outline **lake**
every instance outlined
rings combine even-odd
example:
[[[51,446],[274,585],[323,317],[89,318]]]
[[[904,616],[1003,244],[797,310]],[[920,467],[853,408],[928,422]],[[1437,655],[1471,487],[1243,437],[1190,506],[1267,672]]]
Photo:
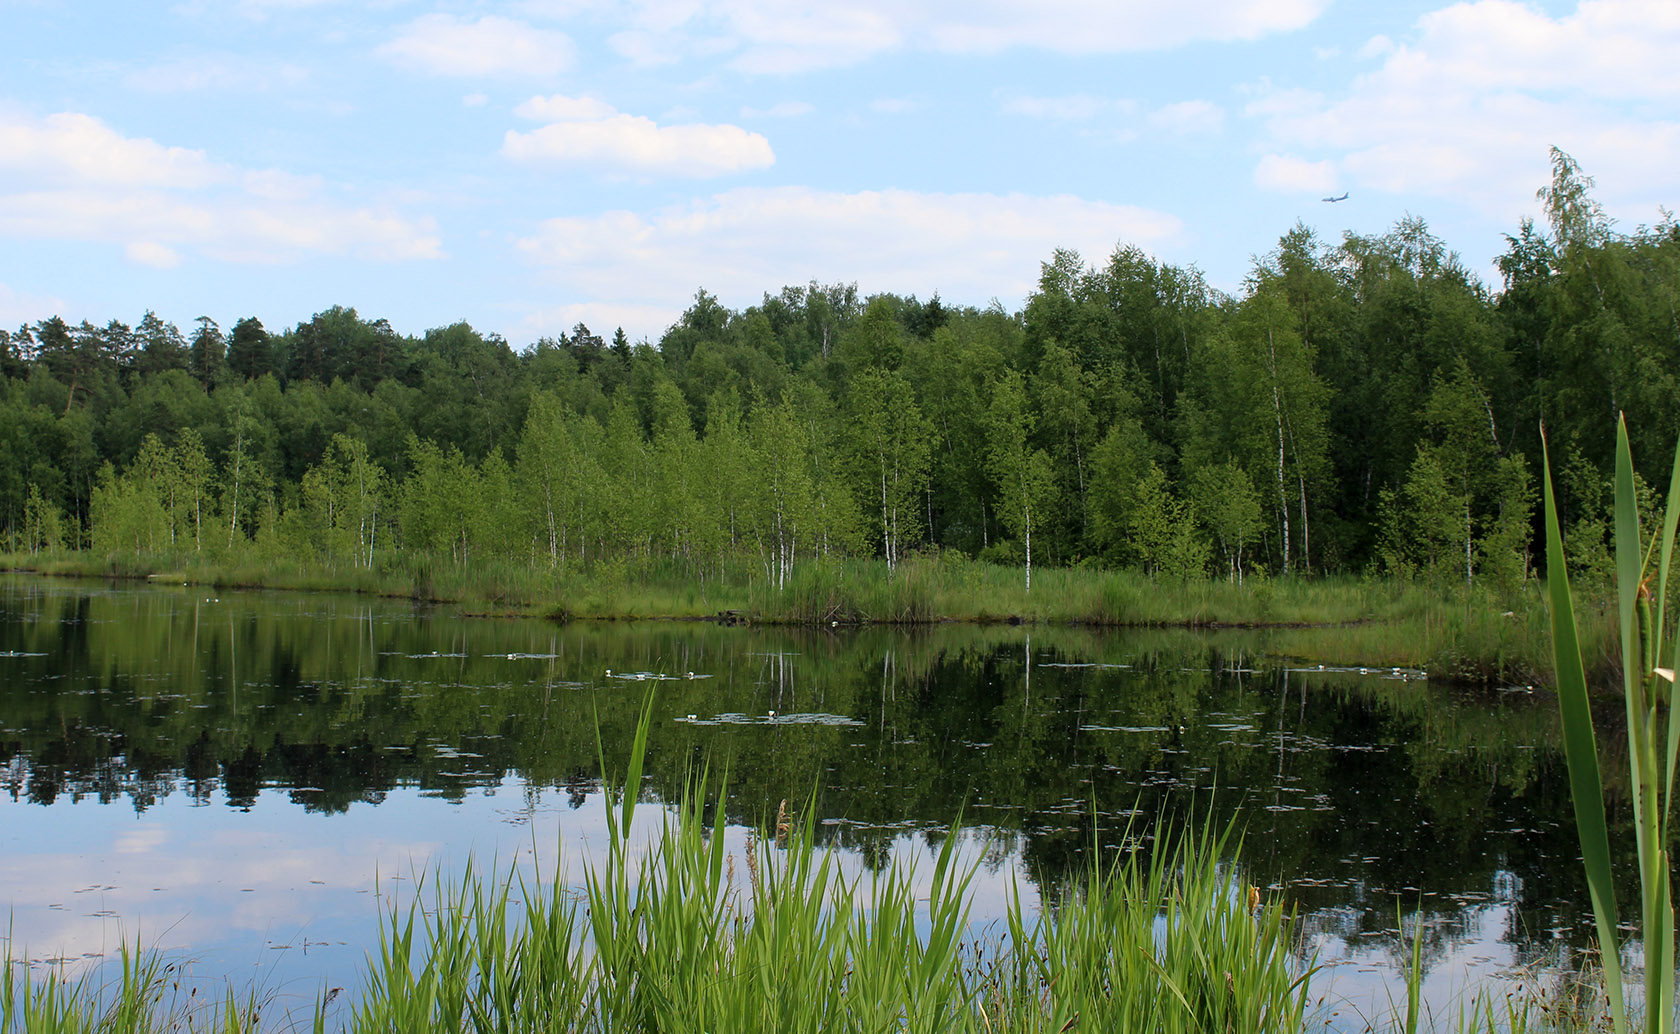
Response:
[[[784,800],[857,870],[925,857],[954,827],[977,874],[976,922],[999,916],[1008,884],[1044,902],[1094,857],[1134,842],[1163,813],[1238,824],[1245,876],[1297,908],[1304,953],[1316,953],[1333,1026],[1354,1031],[1389,1001],[1412,935],[1421,933],[1430,1002],[1444,1011],[1472,984],[1565,981],[1592,935],[1552,697],[1525,687],[1472,691],[1432,684],[1420,671],[1321,668],[1310,658],[1276,656],[1266,632],[1103,631],[1012,626],[818,631],[669,622],[557,624],[538,620],[464,618],[449,609],[361,597],[64,581],[0,575],[0,895],[10,906],[11,951],[45,966],[94,967],[134,939],[170,952],[207,991],[255,987],[303,1014],[326,987],[354,990],[388,907],[465,868],[558,867],[572,881],[605,840],[600,761],[621,772],[647,694],[654,713],[643,798],[669,803],[703,765],[728,789],[718,814],[739,843],[751,824],[770,824]],[[1626,835],[1626,804],[1611,809]]]

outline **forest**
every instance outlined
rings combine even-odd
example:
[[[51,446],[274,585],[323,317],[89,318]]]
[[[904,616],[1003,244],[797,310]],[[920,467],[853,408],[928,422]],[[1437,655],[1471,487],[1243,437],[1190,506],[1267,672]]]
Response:
[[[1592,181],[1568,155],[1555,151],[1543,225],[1524,220],[1497,261],[1501,284],[1488,286],[1415,216],[1374,237],[1350,233],[1332,244],[1299,223],[1254,263],[1238,295],[1212,289],[1194,266],[1171,266],[1123,243],[1100,263],[1064,250],[1043,261],[1037,286],[1018,313],[821,284],[786,287],[737,312],[703,290],[657,342],[601,337],[586,326],[521,347],[460,322],[412,336],[338,305],[285,329],[202,316],[185,330],[147,311],[136,325],[46,320],[0,333],[0,546],[17,553],[261,562],[290,557],[331,569],[378,569],[408,557],[461,567],[489,562],[565,571],[656,566],[699,581],[749,578],[780,586],[815,557],[873,557],[892,568],[907,559],[958,555],[1026,569],[1084,565],[1240,581],[1258,574],[1391,573],[1512,590],[1532,574],[1542,430],[1548,436],[1572,551],[1588,571],[1602,570],[1615,415],[1630,412],[1634,455],[1659,488],[1679,430],[1680,222],[1618,230],[1592,196]]]

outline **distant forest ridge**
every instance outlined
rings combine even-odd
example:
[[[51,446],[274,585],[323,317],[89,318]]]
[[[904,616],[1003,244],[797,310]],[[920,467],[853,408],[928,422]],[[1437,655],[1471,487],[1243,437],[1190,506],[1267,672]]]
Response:
[[[185,332],[148,312],[138,325],[72,326],[55,317],[0,336],[0,543],[17,552],[80,548],[117,556],[288,557],[374,568],[401,554],[565,568],[603,564],[675,564],[701,578],[747,573],[780,583],[809,558],[954,552],[1010,564],[1103,564],[1179,574],[1412,571],[1509,589],[1530,573],[1542,424],[1547,428],[1574,551],[1588,570],[1601,569],[1615,416],[1628,411],[1635,456],[1652,483],[1663,484],[1680,425],[1680,224],[1617,231],[1591,196],[1591,182],[1568,156],[1555,151],[1543,227],[1525,220],[1508,239],[1498,291],[1481,283],[1418,218],[1330,244],[1299,224],[1253,266],[1239,296],[1211,290],[1195,268],[1168,265],[1125,245],[1098,264],[1058,250],[1018,314],[811,283],[733,312],[704,291],[655,345],[599,336],[584,326],[519,350],[462,322],[411,337],[336,305],[278,333],[245,318],[225,330],[204,316]]]

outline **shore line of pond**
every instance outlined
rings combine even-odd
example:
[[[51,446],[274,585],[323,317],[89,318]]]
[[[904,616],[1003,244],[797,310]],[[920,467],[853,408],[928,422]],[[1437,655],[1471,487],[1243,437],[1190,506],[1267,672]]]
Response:
[[[1037,569],[1029,591],[1019,569],[947,556],[914,559],[891,567],[880,561],[840,560],[806,564],[778,584],[745,570],[701,579],[651,565],[638,570],[607,564],[590,570],[541,568],[492,562],[467,565],[422,555],[376,569],[331,567],[287,561],[257,564],[191,557],[101,557],[76,552],[51,555],[0,554],[0,568],[50,576],[130,579],[227,589],[352,592],[457,607],[464,615],[598,621],[658,620],[838,628],[874,625],[912,627],[952,623],[1277,632],[1279,655],[1337,663],[1422,669],[1438,680],[1488,685],[1550,685],[1551,663],[1547,612],[1536,582],[1499,595],[1484,588],[1389,577],[1251,577],[1240,584],[1220,579],[1176,579],[1129,571],[1082,567]],[[1615,672],[1613,617],[1608,607],[1584,606],[1583,642],[1590,667],[1607,676]]]

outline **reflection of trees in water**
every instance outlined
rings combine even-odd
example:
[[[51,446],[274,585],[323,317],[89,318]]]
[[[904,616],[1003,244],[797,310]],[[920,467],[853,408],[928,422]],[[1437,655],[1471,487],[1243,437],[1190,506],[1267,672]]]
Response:
[[[336,812],[407,786],[453,800],[512,776],[580,806],[599,784],[596,726],[609,767],[621,766],[649,682],[606,677],[606,670],[681,675],[659,683],[647,791],[670,801],[703,764],[728,777],[727,822],[769,823],[781,800],[819,815],[818,835],[881,866],[906,828],[942,830],[958,820],[988,827],[1014,846],[1048,901],[1094,857],[1142,844],[1156,821],[1207,815],[1216,827],[1236,822],[1251,877],[1300,907],[1305,921],[1334,922],[1351,900],[1364,938],[1393,928],[1393,900],[1431,891],[1444,906],[1427,912],[1426,937],[1450,944],[1458,903],[1507,879],[1513,943],[1530,945],[1556,927],[1581,936],[1573,904],[1583,900],[1553,712],[1547,700],[1445,691],[1419,683],[1265,665],[1266,636],[961,626],[846,633],[661,624],[563,626],[531,621],[465,621],[439,610],[340,597],[229,594],[210,604],[198,590],[94,590],[22,580],[0,583],[0,651],[43,656],[6,656],[0,719],[0,771],[13,798],[47,803],[63,795],[127,800],[140,810],[173,792],[247,808],[264,788],[284,789],[304,809]]]

